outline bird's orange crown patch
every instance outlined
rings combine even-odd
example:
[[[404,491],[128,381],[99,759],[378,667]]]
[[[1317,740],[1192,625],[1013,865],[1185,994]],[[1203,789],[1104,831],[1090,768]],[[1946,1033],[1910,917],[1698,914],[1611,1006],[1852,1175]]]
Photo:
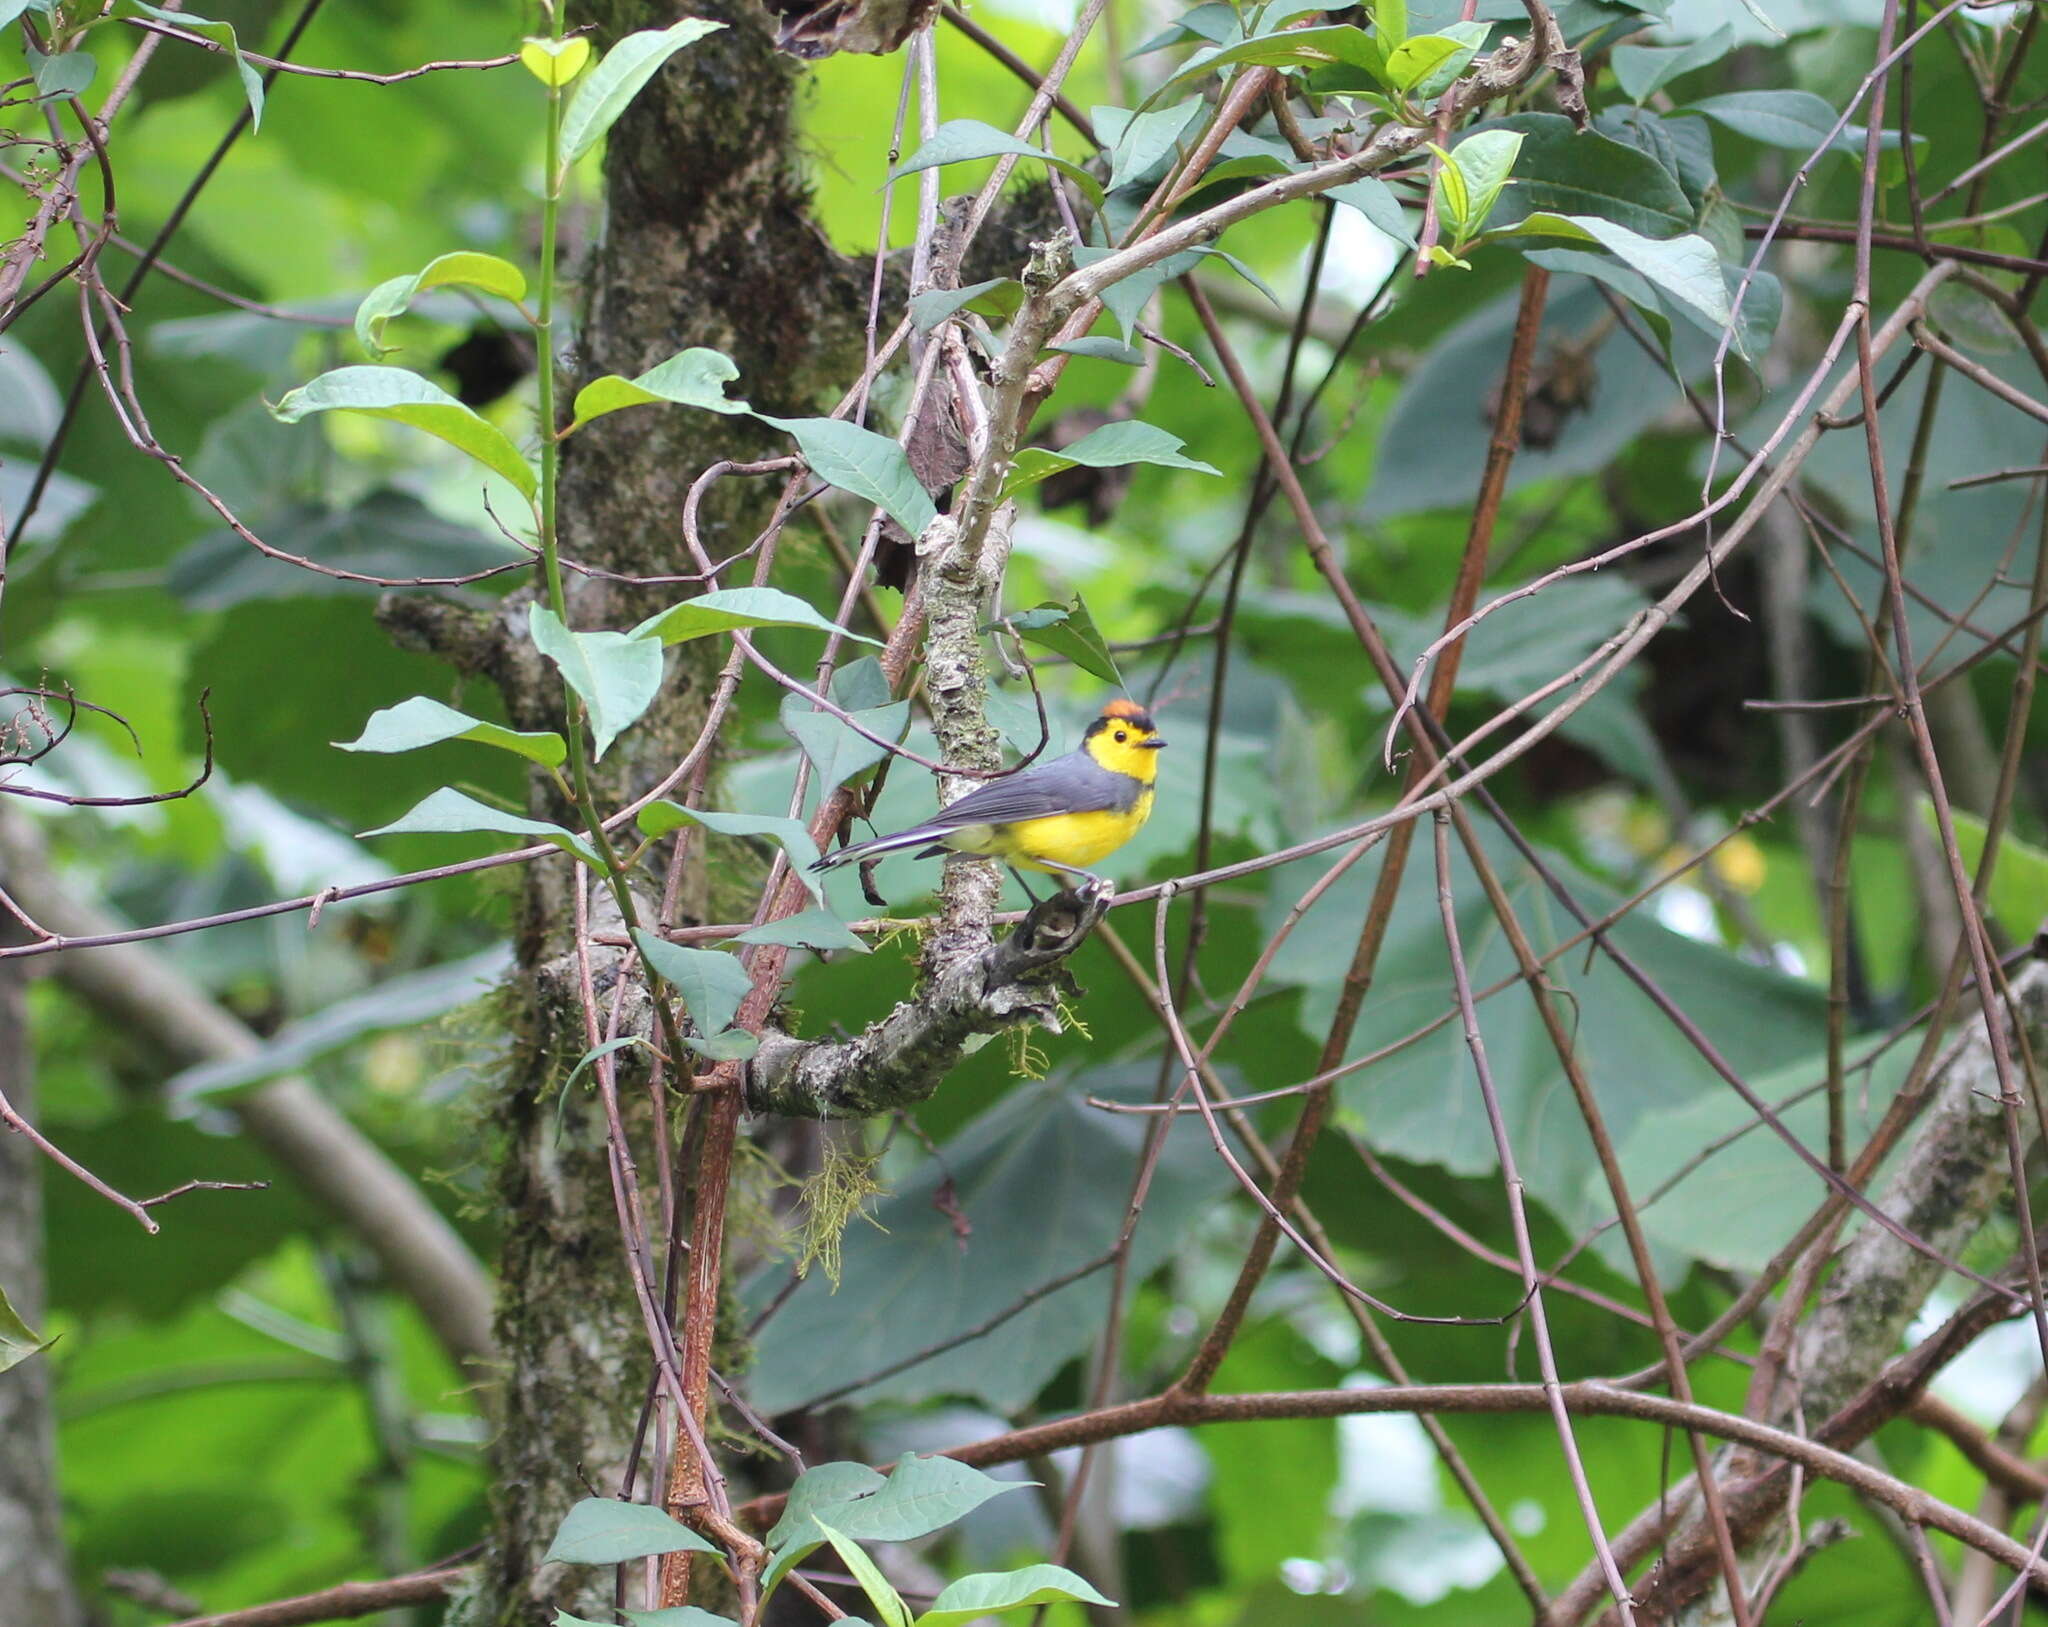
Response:
[[[1106,717],[1113,717],[1142,722],[1149,726],[1150,720],[1144,708],[1138,703],[1127,698],[1116,698],[1108,702],[1103,708],[1102,715]]]

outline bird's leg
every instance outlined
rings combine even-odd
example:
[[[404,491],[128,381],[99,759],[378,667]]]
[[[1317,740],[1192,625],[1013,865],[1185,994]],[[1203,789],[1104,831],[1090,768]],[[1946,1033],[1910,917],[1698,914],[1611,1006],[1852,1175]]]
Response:
[[[1042,902],[1026,880],[1024,876],[1016,867],[1005,865],[1009,872],[1034,906]]]
[[[1076,867],[1057,863],[1047,858],[1037,861],[1046,868],[1074,878],[1085,885],[1080,888],[1069,886],[1067,891],[1095,893],[1108,885],[1104,879],[1095,873]]]

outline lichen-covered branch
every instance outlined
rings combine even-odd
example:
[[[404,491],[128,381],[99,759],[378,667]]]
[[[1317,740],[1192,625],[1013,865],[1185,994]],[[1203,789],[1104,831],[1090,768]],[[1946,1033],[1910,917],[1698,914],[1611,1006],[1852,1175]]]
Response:
[[[1010,936],[949,967],[857,1038],[846,1042],[801,1041],[770,1030],[748,1072],[747,1099],[751,1110],[809,1118],[863,1118],[929,1098],[975,1037],[1030,1022],[1059,1031],[1061,1002],[1076,990],[1062,963],[1086,939],[1108,907],[1109,893],[1105,887],[1084,893],[1062,892],[1035,907]]]

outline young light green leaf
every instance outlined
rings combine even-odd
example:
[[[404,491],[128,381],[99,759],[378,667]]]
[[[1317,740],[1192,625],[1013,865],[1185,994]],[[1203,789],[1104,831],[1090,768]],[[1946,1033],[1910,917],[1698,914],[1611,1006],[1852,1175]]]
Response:
[[[521,732],[475,718],[426,697],[415,697],[372,714],[357,740],[333,743],[340,749],[354,752],[399,753],[458,739],[491,745],[550,767],[558,767],[566,760],[566,744],[560,736],[551,732]]]
[[[1431,183],[1438,218],[1454,237],[1461,240],[1467,236],[1471,218],[1471,202],[1469,186],[1455,159],[1440,146],[1430,142],[1428,149],[1437,161]]]
[[[590,1497],[575,1504],[566,1515],[541,1562],[612,1564],[678,1551],[719,1554],[717,1547],[661,1510],[648,1505]]]
[[[832,951],[871,952],[870,946],[843,921],[828,909],[814,908],[752,928],[736,937],[735,942],[803,948],[822,953]]]
[[[964,306],[974,308],[986,314],[1005,318],[1014,314],[1021,302],[1022,286],[1015,278],[999,277],[954,289],[931,289],[913,296],[909,302],[909,313],[916,331],[927,334]]]
[[[936,517],[937,509],[912,470],[903,448],[889,437],[842,420],[825,418],[785,419],[757,413],[753,416],[794,436],[806,463],[818,478],[881,507],[915,537]]]
[[[1027,642],[1053,651],[1094,675],[1121,686],[1123,681],[1112,655],[1078,593],[1067,607],[1049,603],[1007,618],[1005,622]]]
[[[1034,146],[979,120],[958,119],[945,122],[908,158],[887,174],[889,183],[921,170],[957,163],[1008,155],[1032,158],[1056,168],[1077,182],[1093,202],[1101,203],[1102,185],[1084,167]]]
[[[26,1324],[7,1298],[4,1287],[0,1287],[0,1373],[4,1373],[46,1348],[47,1343]]]
[[[1184,441],[1159,427],[1132,419],[1104,425],[1062,450],[1029,447],[1018,453],[1011,473],[1004,483],[1001,495],[1008,497],[1068,466],[1105,468],[1141,463],[1191,470],[1213,475],[1221,473],[1214,466],[1185,456],[1181,451]]]
[[[1206,104],[1199,98],[1191,98],[1177,104],[1132,116],[1117,136],[1110,150],[1111,171],[1107,189],[1113,191],[1144,177],[1175,151],[1178,141]]]
[[[725,27],[724,23],[701,18],[684,18],[665,29],[637,31],[620,40],[579,85],[562,117],[560,144],[563,167],[569,166],[595,146],[649,80],[673,54],[709,34]]]
[[[524,299],[527,289],[526,279],[518,267],[494,255],[465,251],[441,255],[416,273],[387,280],[372,290],[359,305],[355,318],[355,333],[364,350],[379,357],[386,352],[381,340],[386,324],[407,309],[416,295],[441,286],[469,287],[516,303]]]
[[[580,35],[557,39],[545,37],[530,37],[522,42],[519,59],[541,83],[551,88],[559,88],[570,84],[588,63],[592,54],[590,39]]]
[[[734,956],[721,950],[698,949],[672,943],[645,930],[635,929],[633,936],[647,964],[677,990],[702,1036],[714,1036],[729,1028],[740,1004],[752,989],[748,972]]]
[[[534,471],[505,434],[436,385],[405,369],[374,365],[355,365],[329,371],[292,391],[269,410],[281,423],[296,423],[314,413],[340,410],[406,423],[447,442],[512,483],[521,494],[531,499],[539,487]]]
[[[486,804],[446,786],[434,792],[395,822],[361,833],[365,837],[389,834],[485,832],[533,837],[549,842],[596,868],[601,868],[600,857],[584,836],[546,822],[529,819]]]
[[[229,23],[162,9],[139,0],[125,0],[125,5],[115,13],[120,16],[130,11],[214,41],[229,53],[234,63],[251,115],[251,128],[259,131],[264,109],[264,86],[261,74],[243,56],[234,26]]]
[[[1625,93],[1639,106],[1674,79],[1719,60],[1734,47],[1733,29],[1725,24],[1708,34],[1687,44],[1672,47],[1618,46],[1612,52],[1609,60]]]
[[[1375,177],[1367,177],[1332,189],[1322,195],[1357,210],[1377,230],[1411,248],[1416,247],[1416,239],[1397,196],[1387,184]]]
[[[883,1627],[911,1627],[912,1615],[905,1602],[859,1545],[823,1521],[818,1521],[818,1528],[878,1610]]]
[[[1458,40],[1442,35],[1423,35],[1410,38],[1389,50],[1386,60],[1386,81],[1392,89],[1405,95],[1461,51],[1469,56],[1476,48]]]
[[[646,619],[633,630],[633,637],[655,637],[667,646],[729,631],[759,627],[799,627],[834,633],[860,643],[877,644],[875,640],[848,631],[792,595],[773,588],[749,587],[714,591],[683,602]]]
[[[602,415],[636,405],[666,402],[696,407],[725,414],[748,413],[747,403],[726,398],[723,385],[739,376],[739,369],[723,354],[710,348],[692,347],[630,380],[618,375],[604,375],[581,388],[574,401],[572,429]]]
[[[1462,178],[1466,192],[1463,229],[1466,236],[1480,232],[1511,175],[1525,138],[1520,132],[1501,130],[1480,131],[1460,142],[1451,155],[1452,165]]]
[[[2048,927],[2048,851],[2006,832],[2001,839],[1986,902],[2003,927],[2016,939],[2024,939]],[[1981,862],[1987,829],[1985,821],[1958,808],[1951,812],[1959,851],[1967,870],[1974,876]],[[1939,841],[1941,835],[1932,800],[1920,797],[1917,810],[1924,827]]]
[[[1376,33],[1382,49],[1390,52],[1406,40],[1408,33],[1408,18],[1405,0],[1377,0],[1370,8]]]
[[[823,894],[808,868],[820,855],[807,827],[800,821],[792,818],[690,809],[664,798],[651,803],[637,814],[636,823],[644,835],[656,839],[686,825],[696,825],[720,835],[736,837],[765,836],[776,842],[787,857],[792,873],[808,887],[813,897],[823,902]]]
[[[986,1615],[1062,1601],[1073,1601],[1113,1607],[1113,1602],[1105,1598],[1082,1577],[1059,1565],[1035,1564],[1009,1572],[969,1574],[949,1583],[917,1621],[914,1627],[961,1627]]]
[[[584,703],[594,741],[595,755],[600,761],[616,738],[644,713],[660,689],[663,670],[662,643],[642,633],[578,632],[568,629],[553,611],[537,603],[529,607],[529,628],[536,648],[558,667],[565,681]]]

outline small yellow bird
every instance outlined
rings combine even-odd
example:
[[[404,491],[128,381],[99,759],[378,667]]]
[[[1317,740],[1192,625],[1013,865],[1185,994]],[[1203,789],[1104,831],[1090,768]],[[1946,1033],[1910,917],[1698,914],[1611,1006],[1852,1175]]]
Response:
[[[922,847],[917,858],[947,853],[997,858],[1007,865],[1099,881],[1086,867],[1126,844],[1144,824],[1152,811],[1159,752],[1167,743],[1144,708],[1129,699],[1113,699],[1089,727],[1079,750],[981,786],[945,808],[936,818],[902,831],[852,844],[824,856],[810,868],[821,870],[907,848]]]

